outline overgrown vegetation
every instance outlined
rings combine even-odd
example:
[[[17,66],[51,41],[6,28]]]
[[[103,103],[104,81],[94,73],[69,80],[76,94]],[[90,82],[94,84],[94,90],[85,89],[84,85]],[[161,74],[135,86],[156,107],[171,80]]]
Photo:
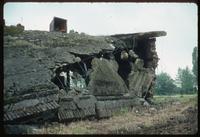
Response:
[[[20,34],[24,31],[24,26],[20,25],[22,24],[17,24],[15,27],[14,25],[8,26],[4,26],[4,36],[11,35],[12,36],[16,36]]]

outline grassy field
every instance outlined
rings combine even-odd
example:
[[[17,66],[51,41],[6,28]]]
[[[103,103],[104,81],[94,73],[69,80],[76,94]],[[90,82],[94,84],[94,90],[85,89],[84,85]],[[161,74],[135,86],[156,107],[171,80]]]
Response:
[[[181,103],[187,102],[192,99],[195,99],[196,100],[198,95],[196,94],[188,94],[190,95],[186,94],[182,95],[178,94],[176,95],[164,95],[162,96],[156,95],[153,97],[153,101],[158,104],[161,103],[163,103],[173,101],[178,101],[183,102]],[[191,101],[194,103],[196,102]]]
[[[109,119],[77,121],[66,124],[57,123],[53,123],[43,127],[35,132],[38,134],[193,134],[197,133],[198,129],[197,125],[197,115],[198,111],[197,104],[197,95],[195,94],[193,95],[186,95],[180,96],[182,95],[166,96],[154,96],[153,101],[155,105],[147,106],[139,106],[135,107],[131,110],[124,109],[119,113],[114,114],[114,116],[109,118]]]

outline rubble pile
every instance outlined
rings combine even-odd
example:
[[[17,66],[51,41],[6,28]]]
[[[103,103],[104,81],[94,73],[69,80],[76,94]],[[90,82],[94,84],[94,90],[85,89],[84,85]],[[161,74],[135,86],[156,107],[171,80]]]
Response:
[[[130,108],[137,104],[137,99],[142,98],[146,100],[152,97],[155,83],[155,68],[157,67],[159,59],[157,55],[155,45],[156,37],[165,36],[166,32],[162,31],[158,31],[142,33],[122,34],[107,36],[91,36],[83,33],[79,34],[76,32],[67,33],[38,31],[22,31],[24,32],[14,36],[8,34],[4,35],[4,122],[8,124],[12,123],[16,124],[27,123],[31,124],[40,122],[55,121],[65,122],[75,119],[83,119],[89,117],[95,117],[99,118],[110,117],[115,112],[123,108]]]

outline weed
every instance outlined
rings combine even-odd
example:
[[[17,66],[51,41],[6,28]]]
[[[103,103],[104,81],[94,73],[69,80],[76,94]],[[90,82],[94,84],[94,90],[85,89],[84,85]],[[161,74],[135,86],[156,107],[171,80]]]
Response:
[[[120,110],[113,112],[113,115],[116,116],[122,115],[128,113],[129,111],[130,110],[126,107],[124,108],[120,108]]]

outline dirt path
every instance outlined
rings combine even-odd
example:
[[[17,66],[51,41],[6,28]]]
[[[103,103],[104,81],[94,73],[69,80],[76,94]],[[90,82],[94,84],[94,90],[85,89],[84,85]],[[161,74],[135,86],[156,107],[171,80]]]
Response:
[[[193,134],[197,133],[198,129],[197,122],[198,121],[197,116],[198,111],[197,108],[197,97],[188,99],[183,101],[171,100],[167,104],[163,102],[159,104],[147,107],[139,106],[134,108],[130,111],[122,113],[116,114],[112,117],[108,119],[96,120],[91,121],[87,120],[73,122],[67,125],[63,124],[54,124],[40,130],[39,133],[43,133],[64,134]]]

